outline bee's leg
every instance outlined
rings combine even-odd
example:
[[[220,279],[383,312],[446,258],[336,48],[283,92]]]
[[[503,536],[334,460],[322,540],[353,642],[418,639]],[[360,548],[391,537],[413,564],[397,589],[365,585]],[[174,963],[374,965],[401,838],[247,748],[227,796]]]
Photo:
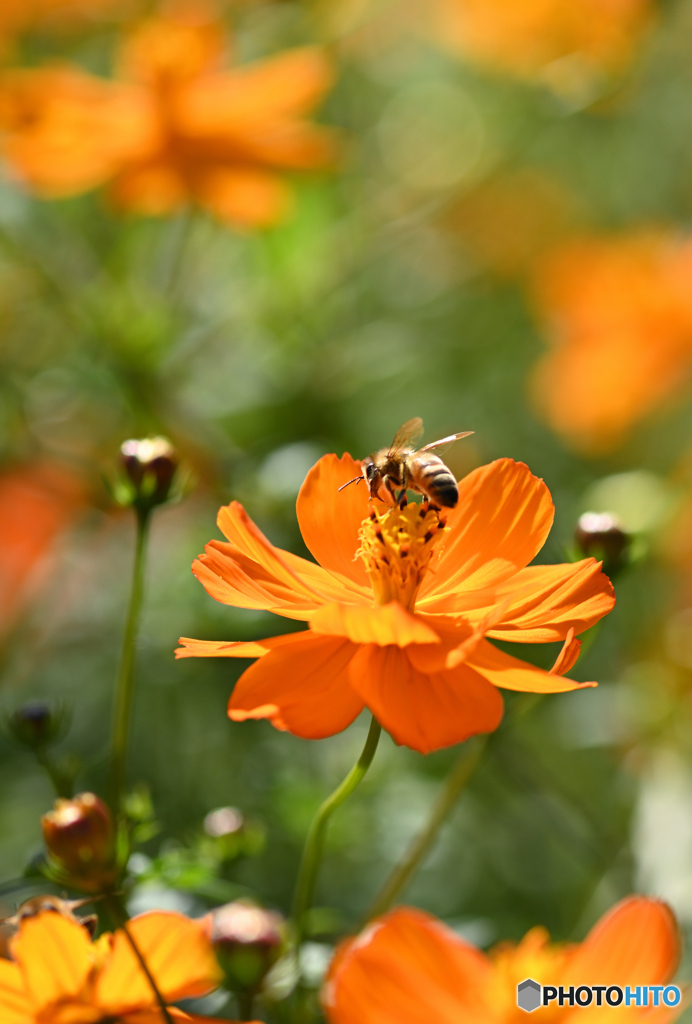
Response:
[[[390,476],[386,475],[382,478],[387,492],[389,496],[393,503],[396,503],[397,499],[395,489]]]
[[[408,475],[406,466],[404,462],[401,469],[401,483],[402,489],[399,494],[398,501],[399,507],[402,508],[406,506],[407,502],[407,485]]]

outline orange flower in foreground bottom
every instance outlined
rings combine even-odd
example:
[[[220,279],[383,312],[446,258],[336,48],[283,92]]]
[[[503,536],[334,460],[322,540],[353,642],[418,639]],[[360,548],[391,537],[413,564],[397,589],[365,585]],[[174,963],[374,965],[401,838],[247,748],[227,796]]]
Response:
[[[115,202],[123,209],[146,215],[167,214],[193,201],[226,221],[245,226],[273,224],[284,213],[291,194],[279,171],[324,168],[334,157],[333,137],[326,128],[311,124],[305,116],[318,105],[333,79],[328,62],[320,50],[307,48],[288,51],[227,72],[222,68],[226,43],[223,26],[191,8],[188,16],[151,18],[132,32],[121,51],[121,77],[112,82],[63,66],[6,71],[0,78],[0,119],[6,160],[19,179],[48,199],[71,195],[108,183]]]
[[[573,666],[580,645],[574,638],[613,608],[614,595],[609,581],[593,558],[571,564],[525,567],[544,545],[555,512],[547,487],[522,464],[505,458],[475,470],[460,482],[458,505],[443,514],[426,503],[371,507],[364,489],[355,485],[339,493],[339,486],[359,474],[360,464],[348,456],[327,455],[310,471],[298,497],[297,514],[304,541],[319,565],[273,547],[236,501],[220,510],[217,524],[229,542],[211,541],[192,569],[212,597],[226,604],[271,612],[309,622],[309,630],[250,643],[229,643],[181,639],[180,657],[220,656],[258,658],[238,682],[228,705],[231,719],[268,718],[278,727],[305,738],[322,738],[342,731],[367,706],[398,743],[426,753],[498,727],[504,706],[497,687],[535,692],[569,691],[580,685],[556,674]],[[559,666],[549,674],[496,649],[484,636],[523,642],[566,642]]]
[[[457,1024],[463,1020],[481,1024],[513,1024],[527,1019],[525,1012],[517,1007],[517,985],[529,977],[543,986],[621,986],[666,985],[674,975],[680,956],[680,937],[671,910],[660,901],[634,896],[616,905],[597,923],[581,945],[551,946],[545,929],[533,928],[518,945],[502,944],[487,955],[424,912],[400,907],[374,923],[360,936],[341,945],[332,964],[323,997],[329,1024]],[[658,1024],[675,1020],[685,1007],[681,1004],[674,1008],[663,1007],[659,991],[659,1009],[598,1007],[594,1001],[587,1007],[551,1004],[536,1011],[536,1020],[549,1020],[555,1024],[600,1021],[646,1020]]]
[[[689,381],[692,368],[692,294],[689,283],[692,267],[692,243],[665,232],[648,231],[611,238],[590,238],[568,242],[548,254],[538,269],[535,288],[539,315],[547,324],[551,350],[539,364],[534,377],[534,401],[552,427],[569,440],[575,448],[596,452],[614,447],[632,425],[659,406]]]
[[[123,1024],[161,1024],[162,1016],[151,987],[123,931],[104,935],[93,944],[86,929],[74,920],[53,911],[44,911],[20,921],[19,932],[10,942],[11,960],[0,959],[0,1019],[3,1024],[96,1024],[103,1021],[119,1021]],[[157,983],[160,992],[167,1002],[202,995],[219,986],[221,973],[202,923],[172,912],[149,912],[133,919],[128,928]],[[177,1020],[201,1020],[171,1008],[168,1012]]]

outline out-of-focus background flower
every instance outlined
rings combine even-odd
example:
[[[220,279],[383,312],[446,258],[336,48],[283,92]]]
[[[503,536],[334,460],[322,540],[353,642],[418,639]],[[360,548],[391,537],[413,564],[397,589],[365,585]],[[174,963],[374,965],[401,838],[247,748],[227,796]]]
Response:
[[[86,789],[104,786],[112,691],[129,580],[133,522],[112,503],[105,483],[124,438],[163,433],[175,442],[192,477],[188,497],[155,517],[139,661],[131,773],[148,831],[131,867],[143,878],[134,907],[169,906],[193,912],[246,893],[286,912],[303,838],[316,804],[351,764],[363,740],[363,721],[333,739],[308,744],[261,722],[231,724],[224,706],[243,663],[172,660],[178,635],[243,640],[278,631],[270,615],[222,607],[191,576],[189,564],[211,536],[218,505],[239,498],[273,542],[303,554],[293,505],[306,470],[327,450],[363,456],[388,442],[402,421],[420,414],[428,441],[456,431],[475,430],[444,457],[458,476],[501,455],[525,461],[554,494],[557,520],[541,561],[575,558],[574,526],[584,512],[611,513],[631,536],[627,563],[615,576],[618,606],[587,640],[573,676],[601,683],[597,689],[536,699],[509,696],[507,720],[407,897],[484,945],[544,923],[556,940],[578,939],[612,902],[634,889],[663,896],[692,929],[692,233],[692,2],[641,0],[347,0],[154,4],[103,0],[4,2],[0,18],[0,700],[6,714],[28,699],[54,699],[69,709],[72,724],[58,751]],[[363,789],[334,821],[313,924],[316,977],[336,936],[354,924],[422,821],[455,752],[419,756],[386,740]],[[8,912],[32,883],[17,881],[40,844],[39,816],[51,806],[50,784],[7,735],[0,741],[0,865]],[[549,666],[557,651],[527,649],[520,654]]]

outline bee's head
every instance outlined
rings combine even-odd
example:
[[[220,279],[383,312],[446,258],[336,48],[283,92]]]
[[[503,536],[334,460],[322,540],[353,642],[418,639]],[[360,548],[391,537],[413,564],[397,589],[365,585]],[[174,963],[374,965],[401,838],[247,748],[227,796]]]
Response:
[[[371,483],[377,474],[377,469],[372,459],[368,457],[362,461],[362,470],[365,480],[369,483]]]

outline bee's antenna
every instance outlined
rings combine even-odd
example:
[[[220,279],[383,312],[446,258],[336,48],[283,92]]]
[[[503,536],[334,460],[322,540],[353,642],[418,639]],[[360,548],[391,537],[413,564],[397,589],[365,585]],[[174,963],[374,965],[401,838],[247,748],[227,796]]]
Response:
[[[339,487],[338,490],[340,493],[343,489],[351,484],[355,483],[357,484],[363,480],[363,475],[358,475]]]

